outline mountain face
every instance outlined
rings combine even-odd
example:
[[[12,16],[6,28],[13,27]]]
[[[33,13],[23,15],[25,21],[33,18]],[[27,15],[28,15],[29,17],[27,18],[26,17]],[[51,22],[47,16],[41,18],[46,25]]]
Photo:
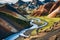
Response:
[[[21,19],[20,17],[24,18],[22,20],[24,19],[25,21],[26,19],[27,18],[23,15],[27,14],[27,12],[23,13],[25,12],[22,12],[19,10],[8,4],[6,4],[0,7],[0,12],[4,12],[11,15],[20,19]],[[22,9],[22,11],[23,11],[23,10]]]
[[[0,19],[1,20],[3,19],[3,21],[6,21],[6,22],[2,22],[0,21],[0,25],[2,26],[0,27],[1,29],[0,29],[0,33],[5,33],[5,35],[4,34],[0,35],[0,38],[2,38],[14,33],[21,31],[22,29],[29,28],[30,25],[28,21],[23,21],[24,20],[18,19],[10,15],[0,12],[0,18],[2,18],[2,19]],[[14,32],[14,30],[18,30],[16,32]],[[6,24],[5,26],[4,24]],[[14,29],[13,31],[12,29]],[[7,33],[9,34],[7,35]],[[9,23],[7,24],[7,23]],[[3,29],[1,30],[1,29]],[[3,25],[4,25],[4,26]],[[12,26],[11,26],[12,25]],[[4,36],[3,35],[4,35]],[[5,35],[6,35],[6,36]]]
[[[49,2],[43,5],[40,5],[39,9],[35,10],[32,15],[33,16],[45,16],[50,15],[49,18],[51,15],[49,14],[52,14],[53,13],[52,18],[53,17],[56,17],[58,13],[59,15],[60,11],[59,13],[60,7],[60,1],[56,1],[58,2]],[[54,12],[56,13],[54,14],[53,11]]]
[[[2,6],[0,5],[1,6],[0,9],[0,20],[3,19],[3,22],[0,21],[0,32],[1,36],[0,34],[0,39],[2,39],[8,36],[17,32],[21,31],[23,29],[31,27],[30,26],[29,21],[25,21],[21,19],[18,19],[24,17],[25,19],[24,15],[23,15],[19,12],[18,11],[18,10],[11,6],[12,5],[7,4]],[[17,18],[14,16],[19,16],[17,14],[21,15],[22,17]],[[18,30],[15,32],[14,31],[14,30]],[[7,22],[4,22],[5,21]],[[7,25],[4,25],[5,24]],[[12,29],[13,29],[13,30],[12,31]]]

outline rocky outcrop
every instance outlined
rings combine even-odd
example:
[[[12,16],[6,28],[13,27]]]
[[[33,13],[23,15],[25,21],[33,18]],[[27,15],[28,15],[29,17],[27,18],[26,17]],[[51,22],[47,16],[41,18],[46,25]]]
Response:
[[[18,31],[11,25],[7,22],[1,18],[0,19],[0,40],[8,36],[9,35],[13,34],[14,33]]]
[[[54,4],[51,8],[49,12],[50,13],[56,9],[60,6],[60,1],[58,1],[55,3]]]
[[[33,10],[35,11],[30,15],[35,16],[43,16],[46,15],[44,16],[52,14],[57,8],[60,9],[58,8],[60,5],[60,1],[56,1],[58,2],[49,2],[45,4],[40,6],[37,10]],[[53,15],[54,18],[57,14],[55,16]],[[59,13],[60,13],[60,12],[59,11]],[[51,18],[52,18],[52,17],[51,16]]]
[[[0,34],[4,33],[5,31],[5,34],[3,35],[7,35],[7,36],[11,34],[14,33],[21,31],[21,30],[26,28],[29,27],[30,23],[29,25],[29,22],[18,19],[12,16],[5,13],[0,12],[0,26],[1,24],[0,29]],[[6,37],[6,36],[0,35],[0,38]],[[2,36],[4,37],[1,37]]]
[[[60,5],[58,8],[53,11],[53,12],[48,15],[49,18],[52,18],[57,16],[57,14],[60,14]]]
[[[2,27],[4,29],[8,32],[17,32],[19,31],[10,24],[4,20],[5,19],[0,18],[0,24]]]
[[[0,12],[2,12],[13,16],[20,19],[19,17],[22,17],[25,21],[26,18],[23,13],[22,14],[19,10],[8,4],[4,4],[1,8],[0,6]]]
[[[38,9],[33,12],[32,16],[40,16],[45,14],[48,13],[52,6],[53,6],[54,2],[50,2],[48,3],[47,3],[43,5],[41,5]]]

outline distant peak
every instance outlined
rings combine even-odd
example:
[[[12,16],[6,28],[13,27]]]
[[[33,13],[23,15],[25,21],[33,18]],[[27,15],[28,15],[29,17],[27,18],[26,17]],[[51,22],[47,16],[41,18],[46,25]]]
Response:
[[[6,4],[4,3],[12,4],[16,4],[14,3],[18,2],[18,0],[0,0],[0,4]]]

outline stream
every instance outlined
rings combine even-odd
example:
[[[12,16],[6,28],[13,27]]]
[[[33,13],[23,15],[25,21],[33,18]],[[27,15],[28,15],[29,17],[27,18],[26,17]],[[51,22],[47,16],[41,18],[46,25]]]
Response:
[[[32,25],[30,28],[24,29],[21,31],[8,37],[3,40],[14,40],[20,36],[26,37],[30,37],[24,34],[24,33],[29,30],[35,29],[36,28],[37,29],[45,26],[49,23],[45,22],[44,23],[44,24],[40,26],[36,25],[38,24],[33,23],[34,21],[35,20],[31,20],[30,23],[30,25]],[[41,20],[40,19],[35,19],[39,21],[37,22],[41,22]]]

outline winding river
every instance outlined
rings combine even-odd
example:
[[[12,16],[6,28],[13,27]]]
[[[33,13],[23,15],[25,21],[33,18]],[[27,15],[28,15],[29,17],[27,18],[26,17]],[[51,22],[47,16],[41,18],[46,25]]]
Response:
[[[14,40],[20,36],[26,37],[30,37],[26,35],[24,33],[29,30],[35,29],[36,27],[36,29],[39,28],[43,27],[47,25],[47,24],[46,20],[43,25],[39,26],[36,24],[35,25],[33,18],[30,22],[30,25],[32,25],[32,27],[25,29],[19,32],[8,37],[3,40]],[[40,19],[34,19],[37,20],[38,22],[42,22],[41,21]]]

